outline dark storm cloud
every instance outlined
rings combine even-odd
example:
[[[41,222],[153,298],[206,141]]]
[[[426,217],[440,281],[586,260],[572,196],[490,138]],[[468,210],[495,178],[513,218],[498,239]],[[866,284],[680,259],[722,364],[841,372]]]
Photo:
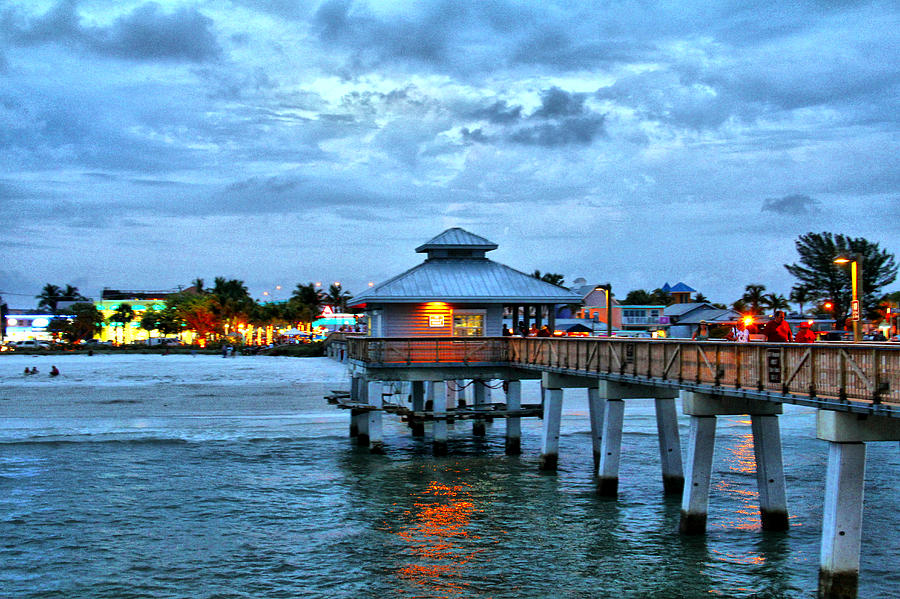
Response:
[[[768,198],[764,200],[761,211],[793,216],[809,215],[820,212],[820,205],[819,201],[808,196],[797,194],[787,196],[780,198]]]
[[[605,134],[604,125],[605,117],[592,111],[586,106],[587,94],[568,92],[557,87],[553,87],[541,93],[541,105],[529,115],[523,115],[522,106],[510,106],[504,101],[497,101],[487,106],[466,112],[462,116],[486,121],[503,130],[502,134],[490,135],[480,128],[464,128],[460,131],[467,142],[486,143],[499,137],[507,141],[522,145],[550,147],[570,145],[587,145]]]
[[[183,7],[166,14],[156,3],[148,3],[138,7],[129,14],[119,17],[107,28],[82,25],[77,0],[63,0],[40,16],[25,16],[11,9],[4,11],[1,22],[4,35],[15,44],[25,46],[55,43],[103,55],[132,60],[166,60],[200,62],[220,57],[221,49],[212,30],[213,21],[192,7]]]
[[[576,42],[566,30],[571,31],[571,24],[560,25],[546,26],[541,30],[533,33],[516,44],[515,48],[511,51],[510,63],[526,65],[535,65],[572,70],[590,70],[608,66],[614,63],[631,61],[637,58],[648,59],[653,56],[655,50],[652,45],[638,41],[634,36],[623,40],[613,39],[582,41]]]
[[[514,123],[520,120],[522,115],[522,106],[509,106],[505,100],[498,100],[489,106],[473,111],[469,116],[476,119],[485,120],[495,124],[503,124]]]
[[[510,135],[509,139],[514,142],[527,145],[534,145],[548,147],[568,145],[588,145],[597,137],[603,134],[604,117],[600,115],[590,115],[592,116],[565,118],[555,123],[544,123],[536,125],[523,127]]]
[[[541,99],[541,107],[532,114],[532,118],[553,118],[579,116],[585,113],[585,94],[572,93],[568,93],[555,86],[542,94]]]

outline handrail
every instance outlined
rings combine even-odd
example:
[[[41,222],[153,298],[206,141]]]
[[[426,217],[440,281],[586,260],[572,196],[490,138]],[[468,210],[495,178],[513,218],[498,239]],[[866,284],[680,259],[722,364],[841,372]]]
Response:
[[[675,384],[688,383],[716,388],[786,394],[841,401],[863,401],[875,404],[900,404],[900,347],[872,344],[828,343],[799,344],[779,343],[597,338],[442,337],[383,338],[347,336],[349,358],[371,366],[383,367],[429,365],[460,366],[484,364],[503,364],[515,367],[594,375],[608,375]]]

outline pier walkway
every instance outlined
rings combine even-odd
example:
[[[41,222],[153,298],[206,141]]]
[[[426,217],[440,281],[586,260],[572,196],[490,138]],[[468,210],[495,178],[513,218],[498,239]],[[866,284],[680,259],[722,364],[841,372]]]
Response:
[[[327,345],[328,355],[346,362],[353,378],[349,395],[337,403],[351,412],[351,435],[375,452],[385,451],[380,422],[383,413],[395,413],[407,420],[414,435],[425,436],[425,422],[430,422],[435,454],[447,453],[447,419],[473,419],[473,435],[483,435],[485,419],[506,418],[506,453],[520,453],[521,417],[540,415],[542,422],[541,469],[557,469],[563,389],[582,388],[588,393],[591,433],[599,494],[616,497],[625,401],[635,398],[651,398],[655,401],[664,492],[682,495],[680,531],[684,534],[705,534],[717,415],[750,415],[763,530],[788,530],[788,516],[778,416],[785,402],[817,408],[816,435],[829,443],[819,575],[819,598],[856,598],[861,547],[866,443],[879,441],[900,442],[900,347],[884,344],[782,344],[705,341],[582,338],[452,337],[381,338],[332,336]],[[538,406],[521,405],[521,380],[542,379],[542,403]],[[675,400],[680,397],[682,412],[690,418],[690,434],[683,463]],[[491,391],[503,388],[504,402],[491,401]],[[471,388],[472,405],[466,403],[461,390]]]

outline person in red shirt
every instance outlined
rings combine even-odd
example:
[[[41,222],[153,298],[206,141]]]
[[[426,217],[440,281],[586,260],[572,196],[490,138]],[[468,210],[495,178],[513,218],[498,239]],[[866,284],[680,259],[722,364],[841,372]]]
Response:
[[[779,310],[775,312],[774,318],[764,325],[761,332],[765,335],[768,342],[790,342],[794,339],[790,326],[785,319],[785,313]]]
[[[811,330],[811,326],[809,322],[804,322],[799,325],[799,329],[797,334],[795,337],[795,341],[799,343],[812,343],[816,341],[816,334]]]

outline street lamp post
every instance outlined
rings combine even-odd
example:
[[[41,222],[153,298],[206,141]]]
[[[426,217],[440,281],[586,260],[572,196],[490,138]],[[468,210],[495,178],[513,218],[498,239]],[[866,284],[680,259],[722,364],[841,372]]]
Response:
[[[863,258],[861,254],[852,254],[848,256],[839,256],[833,260],[837,264],[851,264],[851,270],[852,298],[851,312],[851,316],[853,324],[853,339],[854,343],[859,342],[861,338],[859,322],[861,317],[863,308],[861,304],[861,300],[863,296],[862,280],[863,262]]]
[[[611,284],[608,283],[603,285],[598,285],[596,289],[602,289],[605,291],[606,299],[607,332],[607,337],[612,338],[612,315],[611,296],[612,298],[611,289]]]

